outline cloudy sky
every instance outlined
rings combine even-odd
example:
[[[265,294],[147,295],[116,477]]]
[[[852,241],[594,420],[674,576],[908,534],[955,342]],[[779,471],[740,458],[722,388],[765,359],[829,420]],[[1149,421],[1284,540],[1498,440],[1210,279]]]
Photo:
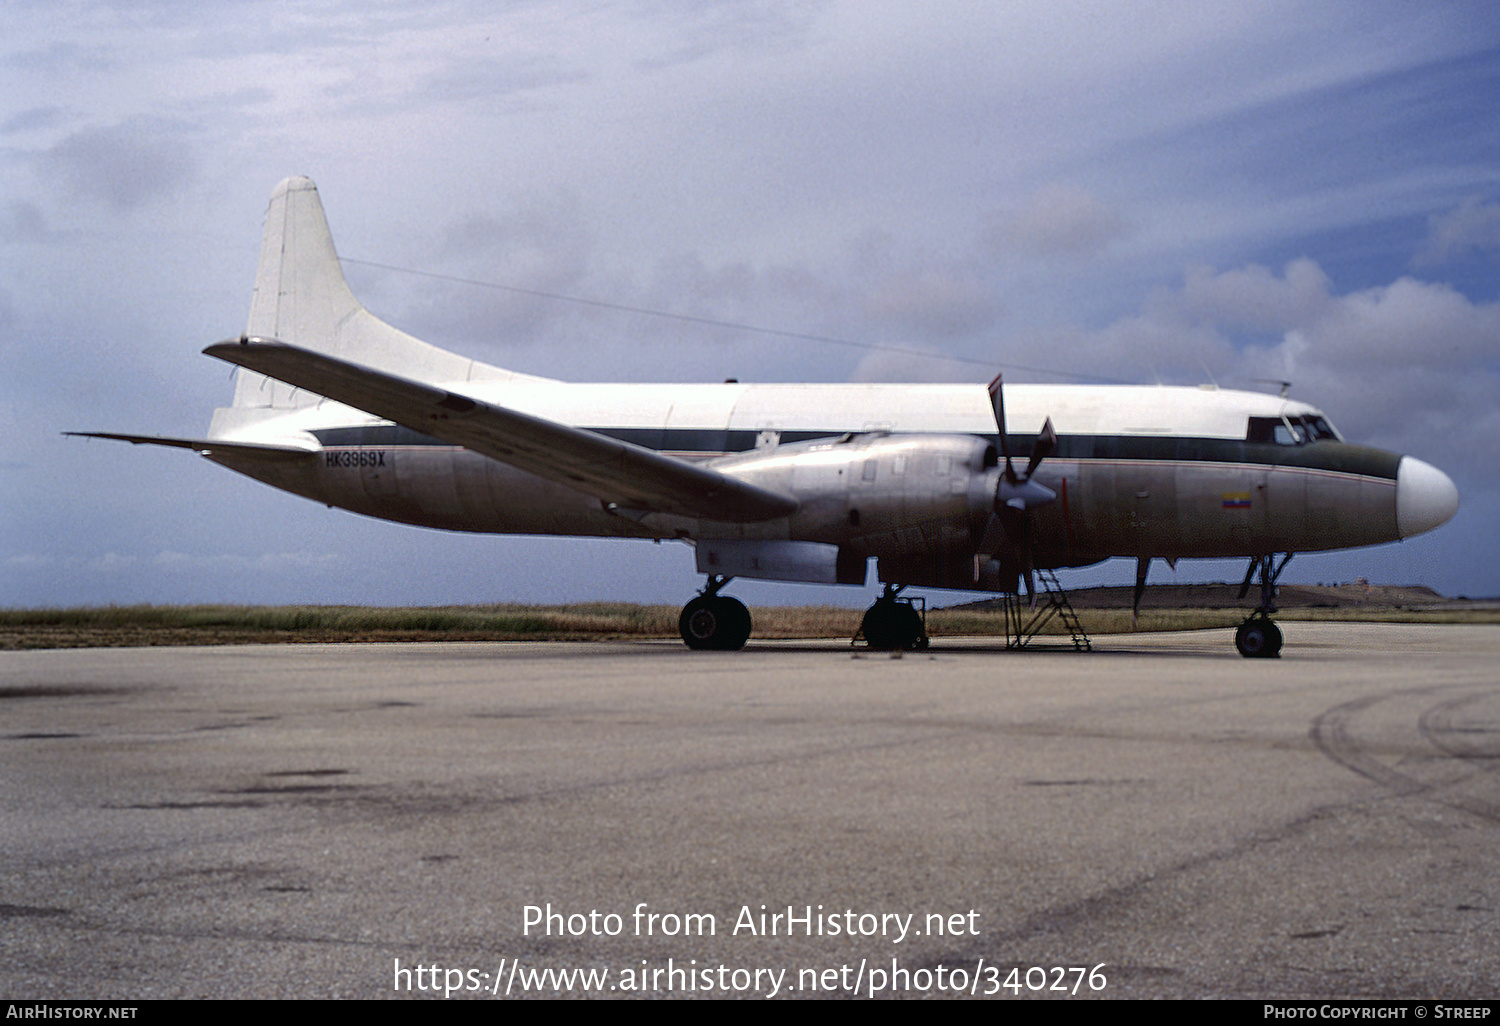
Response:
[[[232,390],[227,368],[198,350],[243,330],[267,198],[281,177],[303,173],[317,180],[351,284],[373,311],[415,335],[502,366],[571,380],[922,381],[1116,381],[1272,389],[1260,379],[1285,379],[1354,440],[1420,456],[1455,478],[1464,506],[1448,527],[1397,546],[1298,558],[1288,578],[1428,583],[1449,594],[1500,595],[1500,15],[1491,3],[1235,2],[579,2],[191,3],[8,0],[0,23],[0,606],[187,601],[427,603],[607,599],[683,602],[698,584],[682,545],[453,535],[371,521],[271,490],[184,452],[62,438],[64,429],[200,436]],[[741,582],[734,590],[754,602],[829,601],[818,588]],[[1240,566],[1184,563],[1154,581],[1238,578]],[[846,346],[701,323],[681,316],[845,340]],[[1129,564],[1073,573],[1073,583],[1128,580]]]

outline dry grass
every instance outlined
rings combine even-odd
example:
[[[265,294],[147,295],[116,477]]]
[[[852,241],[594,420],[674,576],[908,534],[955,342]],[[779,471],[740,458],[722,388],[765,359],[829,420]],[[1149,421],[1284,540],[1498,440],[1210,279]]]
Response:
[[[631,637],[675,636],[678,611],[674,607],[594,603],[563,607],[507,605],[405,609],[349,606],[119,606],[54,610],[0,610],[0,649],[154,645],[437,640],[604,640]]]
[[[73,609],[0,610],[0,650],[87,647],[396,641],[602,641],[635,638],[677,638],[678,607],[606,603],[588,603],[565,606],[499,605],[402,609],[352,606],[114,606]],[[1084,609],[1079,614],[1090,635],[1153,631],[1177,631],[1235,626],[1245,617],[1245,609],[1146,609],[1135,622],[1128,609]],[[766,607],[753,610],[756,638],[835,638],[851,636],[860,621],[859,609],[825,607]],[[1279,619],[1447,623],[1500,623],[1500,611],[1493,609],[1414,609],[1352,607],[1327,609],[1287,609],[1277,614]],[[959,608],[930,611],[927,623],[931,636],[1003,636],[1004,622],[999,612]],[[1044,633],[1066,633],[1055,618]]]

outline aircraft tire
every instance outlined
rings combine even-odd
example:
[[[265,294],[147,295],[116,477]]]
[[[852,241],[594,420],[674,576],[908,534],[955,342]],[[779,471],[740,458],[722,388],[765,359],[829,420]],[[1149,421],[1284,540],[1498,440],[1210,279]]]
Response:
[[[689,649],[731,651],[743,648],[751,632],[752,622],[747,608],[738,600],[725,596],[699,596],[685,605],[679,618],[679,633]]]
[[[914,651],[927,649],[929,640],[925,633],[921,617],[913,605],[909,603],[902,603],[898,606],[902,623],[903,641],[903,648]]]
[[[868,609],[862,619],[860,630],[870,650],[888,651],[898,647],[893,614],[893,603],[885,602],[877,602]]]
[[[861,631],[870,649],[878,651],[893,651],[899,649],[915,650],[927,648],[928,640],[923,630],[920,616],[910,603],[882,600],[877,602],[866,612],[861,625]]]
[[[1236,633],[1235,642],[1238,650],[1244,658],[1278,658],[1283,644],[1283,636],[1279,627],[1271,620],[1263,616],[1253,616],[1240,625]]]
[[[721,616],[726,625],[723,649],[736,652],[744,647],[752,631],[752,619],[747,607],[739,600],[726,596],[719,596],[716,600],[720,606]]]

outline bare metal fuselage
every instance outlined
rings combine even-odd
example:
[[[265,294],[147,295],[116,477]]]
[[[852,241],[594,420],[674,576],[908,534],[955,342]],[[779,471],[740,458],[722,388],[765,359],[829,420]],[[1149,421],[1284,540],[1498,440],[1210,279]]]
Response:
[[[738,524],[614,508],[581,491],[333,403],[238,416],[241,437],[297,442],[315,450],[297,461],[214,454],[214,460],[279,488],[361,514],[436,528],[477,532],[683,539],[729,552],[736,575],[862,583],[864,559],[878,557],[881,579],[906,584],[997,590],[1014,587],[1014,568],[991,517],[999,471],[989,400],[982,386],[786,385],[564,385],[470,387],[471,394],[678,456],[701,460],[733,476],[798,499],[797,510],[785,518]],[[1403,457],[1326,438],[1300,444],[1286,431],[1281,442],[1246,438],[1251,418],[1292,421],[1319,414],[1306,404],[1255,393],[1199,389],[1009,385],[1011,451],[1026,453],[1034,430],[1050,415],[1058,428],[1059,446],[1036,476],[1059,497],[1035,513],[1037,566],[1080,566],[1114,556],[1179,558],[1247,556],[1378,544],[1403,537],[1400,496]],[[830,547],[827,561],[806,548],[807,568],[758,568],[735,543],[795,542]],[[700,569],[715,569],[700,550]]]

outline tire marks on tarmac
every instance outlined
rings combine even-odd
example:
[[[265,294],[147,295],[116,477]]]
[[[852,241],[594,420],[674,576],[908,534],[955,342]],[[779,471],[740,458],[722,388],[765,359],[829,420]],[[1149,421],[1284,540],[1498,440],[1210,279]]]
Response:
[[[1500,688],[1499,684],[1475,690],[1473,685],[1446,685],[1368,696],[1330,708],[1313,720],[1309,736],[1326,757],[1398,796],[1417,797],[1446,805],[1500,825],[1500,795],[1496,788],[1500,766]]]

